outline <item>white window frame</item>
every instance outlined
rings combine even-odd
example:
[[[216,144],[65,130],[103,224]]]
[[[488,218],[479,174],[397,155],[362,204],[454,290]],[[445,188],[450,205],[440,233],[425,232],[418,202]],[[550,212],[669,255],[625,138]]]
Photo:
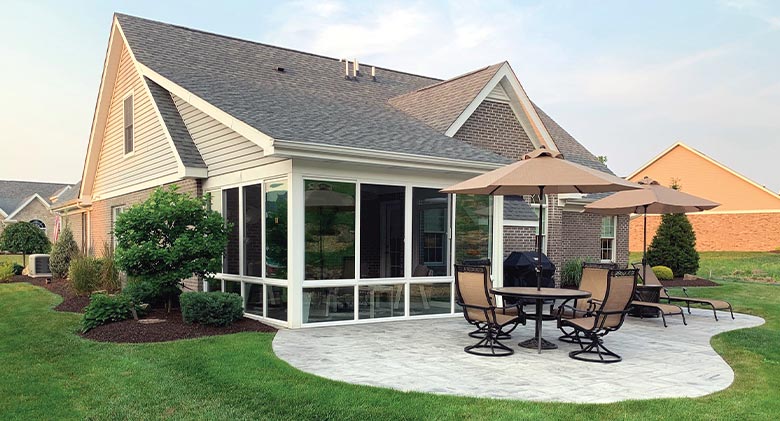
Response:
[[[605,263],[616,262],[617,234],[617,216],[603,216],[600,220],[600,225],[599,229],[600,233],[599,240],[599,256],[600,262]],[[602,245],[602,241],[606,239],[612,240],[611,245],[611,255],[610,259],[603,259],[602,256],[603,249]],[[612,222],[612,236],[610,237],[603,235],[603,231],[604,221],[606,218],[610,218]]]
[[[135,117],[134,108],[135,104],[134,91],[130,90],[122,99],[122,145],[123,157],[128,157],[133,155],[135,151],[135,143],[136,137],[135,128]],[[130,139],[131,148],[128,152],[127,147],[128,142],[126,136],[127,123],[125,106],[128,99],[130,99],[131,104],[130,111],[131,129],[132,139]]]
[[[117,243],[117,239],[115,233],[115,226],[117,218],[119,215],[126,211],[128,205],[120,205],[116,206],[111,206],[111,235],[112,243],[111,241],[112,250],[116,250]]]
[[[47,226],[42,220],[38,219],[33,219],[29,221],[29,222],[34,225],[41,230],[46,234],[48,233],[47,228]],[[36,222],[40,223],[41,226],[38,225],[40,224],[34,223]]]

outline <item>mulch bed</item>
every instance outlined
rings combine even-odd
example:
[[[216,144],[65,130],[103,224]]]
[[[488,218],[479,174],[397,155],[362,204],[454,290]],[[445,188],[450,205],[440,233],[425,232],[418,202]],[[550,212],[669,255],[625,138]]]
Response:
[[[152,309],[139,321],[132,320],[110,323],[93,329],[80,336],[93,340],[103,342],[132,343],[143,343],[160,342],[245,332],[277,332],[275,328],[255,320],[243,318],[226,327],[207,326],[198,324],[184,324],[179,308],[174,308],[169,315],[164,309]],[[34,278],[22,275],[12,276],[7,282],[26,282],[46,289],[63,297],[63,302],[54,308],[58,311],[83,313],[85,308],[89,303],[89,297],[77,295],[72,289],[68,281],[61,279],[52,279],[50,283],[46,283],[46,278]]]
[[[81,335],[86,338],[102,342],[133,343],[141,343],[160,342],[209,336],[229,334],[243,332],[275,332],[278,330],[255,320],[247,319],[241,319],[226,327],[207,326],[198,324],[188,324],[184,323],[179,309],[172,309],[170,315],[163,309],[153,309],[139,321],[129,320],[107,324],[93,329]]]
[[[661,282],[664,287],[708,287],[719,286],[719,284],[707,279],[699,278],[692,279],[674,278],[676,279]]]
[[[50,283],[47,283],[47,278],[34,278],[23,275],[15,275],[8,282],[26,282],[46,289],[53,293],[60,295],[64,301],[54,308],[57,311],[83,313],[85,308],[89,303],[89,297],[80,295],[73,291],[68,281],[63,279],[52,279]]]

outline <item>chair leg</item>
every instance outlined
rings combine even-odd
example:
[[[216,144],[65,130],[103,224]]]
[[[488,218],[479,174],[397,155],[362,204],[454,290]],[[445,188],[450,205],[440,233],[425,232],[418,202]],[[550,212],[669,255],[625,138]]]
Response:
[[[732,319],[735,320],[734,314],[733,313],[733,309],[730,303],[729,304],[729,309]]]
[[[614,363],[622,361],[622,357],[621,357],[604,346],[603,341],[599,340],[598,335],[592,334],[590,338],[591,342],[586,346],[584,348],[582,343],[580,343],[581,349],[577,351],[573,351],[569,353],[570,358],[582,361],[601,363]],[[588,355],[595,355],[599,358],[597,359]]]
[[[710,305],[712,306],[714,316],[716,321],[719,321],[717,314],[717,311],[714,305]]]
[[[665,316],[663,311],[659,311],[660,316],[661,315],[664,327],[666,328],[668,327],[667,323],[665,319]]]
[[[682,310],[681,308],[681,312],[680,314],[682,318],[684,325],[687,326],[687,322],[683,311]]]
[[[485,331],[485,337],[475,344],[473,345],[464,347],[464,351],[473,355],[495,357],[509,356],[514,354],[514,350],[513,350],[502,343],[498,340],[497,335],[501,329],[494,326],[489,326]],[[479,350],[490,350],[488,352]]]

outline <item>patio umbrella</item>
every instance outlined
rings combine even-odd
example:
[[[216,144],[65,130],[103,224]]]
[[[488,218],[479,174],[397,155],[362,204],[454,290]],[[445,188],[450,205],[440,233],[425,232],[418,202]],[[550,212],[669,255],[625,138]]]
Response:
[[[319,241],[320,280],[324,278],[323,238],[322,213],[324,208],[328,208],[336,210],[355,207],[355,199],[350,195],[338,192],[332,190],[332,186],[327,183],[319,183],[314,190],[307,190],[305,193],[305,207],[318,207]]]
[[[639,189],[638,185],[610,174],[586,167],[563,159],[563,155],[557,151],[547,149],[543,146],[523,156],[522,160],[446,188],[440,191],[445,193],[501,195],[522,195],[539,194],[540,199],[544,197],[545,192],[549,194],[574,193],[595,193]],[[542,235],[543,214],[539,211],[539,233],[537,237],[537,248],[538,258],[536,267],[537,289],[541,289]]]
[[[646,268],[646,254],[647,214],[683,213],[698,212],[715,208],[720,204],[670,188],[665,187],[649,177],[645,177],[637,183],[643,188],[636,190],[619,192],[585,206],[585,211],[587,212],[605,215],[638,214],[643,214],[644,221],[643,232],[643,255],[642,260],[643,270],[642,279],[644,284]]]

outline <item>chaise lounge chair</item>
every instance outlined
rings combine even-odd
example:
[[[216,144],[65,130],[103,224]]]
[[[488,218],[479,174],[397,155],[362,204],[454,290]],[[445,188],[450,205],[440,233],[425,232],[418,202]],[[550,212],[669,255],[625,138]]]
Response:
[[[716,321],[718,320],[717,310],[725,311],[728,310],[731,315],[732,319],[734,319],[733,309],[730,303],[724,300],[719,300],[688,297],[686,288],[682,289],[686,297],[674,296],[669,296],[667,288],[662,288],[660,292],[660,299],[665,300],[670,304],[673,302],[682,302],[686,303],[687,309],[689,314],[691,313],[690,308],[691,303],[696,304],[706,305],[711,307]],[[656,285],[663,286],[656,276],[651,267],[647,267],[644,272],[641,270],[643,266],[639,263],[635,263],[631,264],[637,269],[640,270],[640,273],[645,273],[646,279],[644,279],[646,285]]]
[[[617,269],[609,270],[606,283],[606,292],[603,300],[591,299],[594,309],[586,316],[573,319],[559,319],[559,328],[570,327],[579,332],[573,336],[580,349],[569,353],[570,358],[588,362],[613,363],[621,361],[622,357],[605,347],[602,338],[609,333],[618,330],[622,325],[629,308],[636,287],[637,269]]]
[[[455,265],[455,285],[458,304],[462,306],[465,319],[471,324],[477,327],[476,331],[469,333],[471,337],[481,338],[476,344],[465,347],[464,351],[473,355],[488,356],[506,356],[514,354],[514,350],[506,346],[498,340],[505,337],[520,324],[525,324],[525,316],[520,310],[518,314],[502,314],[503,309],[495,305],[495,299],[489,291],[492,286],[487,268],[480,266],[467,266]]]

